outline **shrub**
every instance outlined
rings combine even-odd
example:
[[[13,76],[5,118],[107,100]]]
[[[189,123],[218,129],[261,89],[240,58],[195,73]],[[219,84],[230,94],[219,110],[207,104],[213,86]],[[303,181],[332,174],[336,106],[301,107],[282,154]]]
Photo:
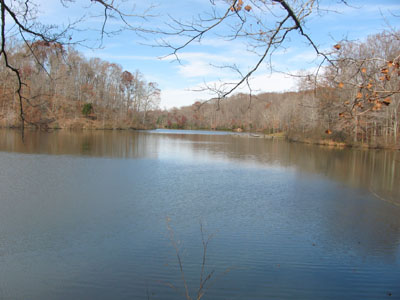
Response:
[[[83,106],[82,110],[82,114],[86,117],[93,112],[93,107],[92,103],[85,103]]]

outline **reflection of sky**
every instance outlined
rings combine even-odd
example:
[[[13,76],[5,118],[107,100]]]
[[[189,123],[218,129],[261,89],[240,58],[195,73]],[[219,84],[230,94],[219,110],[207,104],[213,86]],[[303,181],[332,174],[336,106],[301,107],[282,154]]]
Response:
[[[254,168],[292,168],[297,170],[301,176],[306,173],[326,177],[353,187],[365,189],[377,197],[394,204],[399,203],[400,196],[400,185],[396,184],[400,179],[400,153],[393,151],[385,151],[346,149],[339,149],[292,143],[288,143],[282,140],[265,140],[261,138],[252,138],[224,133],[208,132],[198,132],[194,135],[190,132],[175,130],[170,135],[169,130],[146,132],[121,131],[115,132],[85,131],[81,132],[61,131],[50,133],[27,132],[23,144],[18,131],[0,130],[0,150],[14,152],[104,157],[121,158],[145,158],[175,161],[180,163],[205,164],[232,164]]]
[[[70,299],[85,298],[79,292],[91,292],[92,298],[121,298],[140,299],[146,283],[164,299],[176,299],[176,294],[159,281],[181,282],[175,256],[166,231],[165,218],[169,216],[178,241],[189,283],[198,282],[198,263],[201,259],[201,242],[198,222],[203,220],[207,232],[216,234],[210,243],[208,264],[221,275],[227,267],[233,270],[219,279],[209,291],[209,299],[277,299],[285,298],[324,299],[328,297],[338,299],[383,298],[388,290],[399,295],[400,233],[399,207],[378,200],[362,185],[372,179],[362,174],[373,168],[380,178],[382,159],[379,153],[338,150],[272,141],[224,136],[150,134],[127,132],[92,132],[27,135],[26,144],[17,146],[19,139],[0,135],[0,153],[0,298],[3,290],[21,299],[55,299],[54,293],[65,293]],[[347,181],[348,177],[354,181],[354,188]],[[373,161],[369,153],[376,153]]]
[[[171,135],[162,135],[157,136],[157,150],[150,148],[150,152],[157,153],[159,159],[172,160],[182,162],[197,164],[213,164],[217,163],[224,164],[237,164],[241,166],[262,168],[266,167],[270,168],[272,167],[277,168],[281,167],[277,161],[260,161],[254,153],[243,153],[237,152],[235,148],[232,148],[232,137],[223,133],[215,135],[225,136],[223,140],[214,139],[203,135],[200,139],[196,135],[192,136],[185,136],[191,133],[187,133],[179,137],[175,136],[180,132],[176,132]],[[247,138],[239,141],[244,143],[248,142]],[[235,137],[235,139],[241,139],[243,138]],[[203,133],[198,133],[196,134],[200,135]]]
[[[196,130],[182,130],[164,129],[158,129],[154,130],[147,131],[148,133],[165,134],[171,134],[190,135],[231,135],[235,133],[230,132],[220,131],[216,131]]]

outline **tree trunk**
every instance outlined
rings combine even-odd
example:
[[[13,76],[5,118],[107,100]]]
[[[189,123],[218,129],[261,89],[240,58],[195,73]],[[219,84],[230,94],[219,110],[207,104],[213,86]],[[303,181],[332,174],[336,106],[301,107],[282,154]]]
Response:
[[[356,143],[357,143],[358,137],[357,139],[358,131],[358,117],[356,116],[354,120],[354,137],[353,142]]]

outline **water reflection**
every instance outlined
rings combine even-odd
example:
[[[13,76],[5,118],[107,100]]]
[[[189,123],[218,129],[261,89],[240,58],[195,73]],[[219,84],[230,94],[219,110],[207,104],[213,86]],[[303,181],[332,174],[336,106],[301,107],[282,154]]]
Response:
[[[56,131],[50,133],[38,132],[27,132],[24,144],[18,131],[8,130],[0,130],[0,151],[65,155],[78,155],[103,157],[126,158],[180,159],[184,161],[208,163],[223,162],[231,162],[258,167],[269,166],[290,167],[302,172],[321,175],[357,188],[365,189],[372,193],[376,196],[395,205],[400,205],[400,151],[345,149],[340,149],[293,143],[288,143],[281,140],[268,140],[242,137],[235,135],[212,134],[208,135],[188,132],[170,131],[137,132],[129,131]]]
[[[164,283],[182,286],[175,253],[168,239],[165,218],[169,215],[178,240],[182,241],[182,256],[189,286],[197,286],[202,254],[198,220],[203,220],[208,232],[217,234],[210,244],[208,266],[219,274],[233,267],[230,273],[217,279],[205,296],[209,299],[382,299],[391,291],[393,298],[400,296],[400,225],[398,152],[336,149],[230,135],[211,135],[123,131],[58,131],[50,133],[27,132],[24,145],[18,131],[0,131],[0,233],[0,298],[11,299],[146,299],[146,286],[155,295],[150,299],[176,299],[180,295]]]

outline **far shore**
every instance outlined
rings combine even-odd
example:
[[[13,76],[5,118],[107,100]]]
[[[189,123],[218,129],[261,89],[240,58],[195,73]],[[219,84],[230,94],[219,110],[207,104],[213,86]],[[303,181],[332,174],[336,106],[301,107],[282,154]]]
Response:
[[[137,126],[130,126],[127,124],[105,124],[101,126],[100,122],[87,122],[87,120],[78,120],[78,122],[66,122],[61,124],[54,122],[56,124],[50,124],[44,128],[41,128],[33,126],[26,126],[24,131],[34,131],[38,130],[48,132],[59,130],[86,131],[99,131],[103,130],[105,131],[132,130],[136,131],[145,130],[155,130],[157,129],[190,131],[230,132],[234,137],[243,138],[274,139],[284,139],[290,142],[299,143],[329,147],[341,149],[347,148],[368,149],[396,150],[400,151],[400,145],[389,145],[358,143],[358,144],[341,142],[326,138],[319,139],[315,139],[307,137],[294,137],[290,136],[285,132],[267,133],[256,131],[238,131],[234,129],[230,130],[227,129],[223,130],[204,128],[196,129],[187,128],[183,129],[177,129]],[[9,126],[2,124],[1,129],[7,129],[20,130],[22,127],[13,125]]]

